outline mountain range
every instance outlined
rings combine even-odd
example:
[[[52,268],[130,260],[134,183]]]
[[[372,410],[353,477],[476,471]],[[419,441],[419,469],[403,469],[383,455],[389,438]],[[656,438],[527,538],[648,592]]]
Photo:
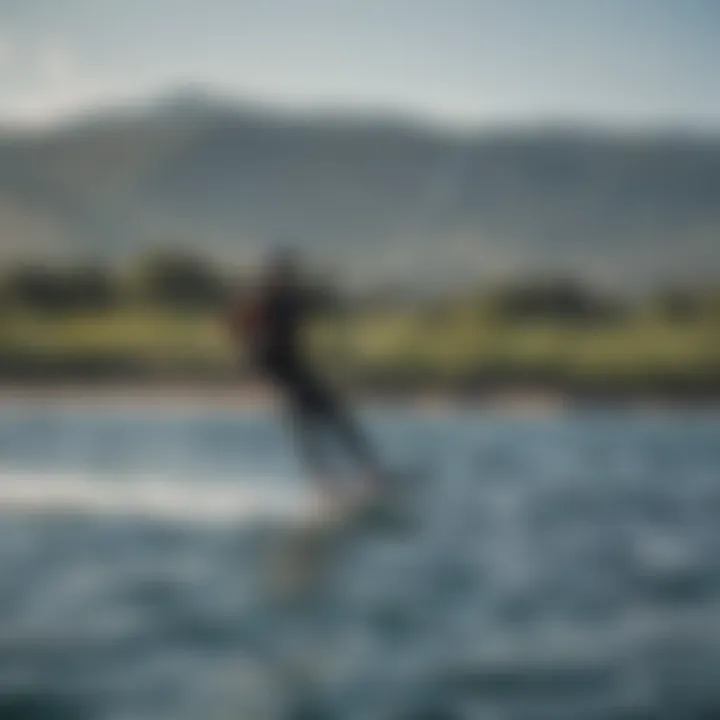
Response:
[[[345,113],[291,113],[201,95],[176,94],[129,109],[106,110],[42,132],[0,131],[0,250],[3,256],[122,258],[159,246],[176,245],[222,259],[244,260],[276,245],[299,247],[309,257],[357,277],[392,279],[431,284],[510,274],[569,274],[622,285],[717,276],[720,271],[720,137],[681,132],[648,133],[582,128],[500,128],[461,132],[404,119]]]

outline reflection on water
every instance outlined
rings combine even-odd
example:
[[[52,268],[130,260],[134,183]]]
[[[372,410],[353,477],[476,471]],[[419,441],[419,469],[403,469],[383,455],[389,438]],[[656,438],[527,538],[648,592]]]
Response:
[[[713,717],[720,713],[720,570],[720,423],[717,415],[652,418],[596,412],[524,422],[470,411],[425,418],[392,409],[367,415],[373,434],[396,466],[418,468],[411,498],[420,520],[412,531],[390,532],[370,528],[337,545],[330,577],[294,603],[270,593],[267,549],[308,494],[273,416],[261,413],[90,411],[14,407],[0,413],[0,718],[181,719],[194,718],[598,718]]]

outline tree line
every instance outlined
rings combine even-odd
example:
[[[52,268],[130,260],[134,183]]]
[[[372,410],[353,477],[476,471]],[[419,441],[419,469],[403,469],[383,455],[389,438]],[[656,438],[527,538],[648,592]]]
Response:
[[[250,286],[250,275],[239,270],[228,270],[199,255],[178,251],[154,252],[122,268],[85,262],[56,264],[35,262],[14,263],[0,268],[0,310],[17,310],[49,315],[62,315],[77,312],[102,312],[125,307],[142,307],[156,309],[210,313],[222,311],[231,297]],[[655,290],[650,297],[635,299],[602,293],[577,280],[524,278],[498,285],[446,293],[443,297],[413,301],[416,310],[439,322],[460,308],[478,311],[503,322],[518,323],[547,320],[592,325],[618,322],[640,307],[668,322],[682,322],[710,316],[720,318],[720,291],[716,288],[685,286]],[[339,288],[326,278],[316,276],[307,281],[306,290],[321,306],[379,312],[409,302],[395,293],[369,291],[347,302]]]
[[[42,313],[61,314],[76,311],[103,311],[127,305],[143,305],[163,307],[171,309],[210,310],[218,308],[226,301],[234,283],[211,263],[197,256],[179,252],[166,252],[152,254],[127,268],[119,269],[98,264],[81,262],[73,264],[18,263],[0,270],[0,302],[5,309],[18,309]]]

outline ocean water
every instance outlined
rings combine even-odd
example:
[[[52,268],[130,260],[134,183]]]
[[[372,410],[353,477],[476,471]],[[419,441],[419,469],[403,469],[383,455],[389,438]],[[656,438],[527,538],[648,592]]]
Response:
[[[294,529],[312,505],[312,493],[273,412],[169,408],[152,411],[120,407],[36,406],[19,404],[0,409],[0,719],[168,720],[337,718],[342,720],[517,719],[687,719],[720,717],[720,414],[708,410],[655,414],[591,409],[524,419],[487,411],[459,410],[427,415],[395,407],[369,409],[362,419],[389,464],[403,471],[403,522],[327,535],[324,551],[300,590],[287,590],[280,559],[297,561]]]

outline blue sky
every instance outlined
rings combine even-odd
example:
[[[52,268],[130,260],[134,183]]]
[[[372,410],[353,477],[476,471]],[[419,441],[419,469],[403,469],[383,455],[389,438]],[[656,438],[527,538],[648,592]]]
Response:
[[[206,85],[222,93],[293,106],[357,106],[388,109],[462,125],[506,122],[577,121],[625,125],[681,125],[720,129],[720,93],[716,77],[720,69],[720,0],[0,0],[0,118],[41,123],[101,105],[148,97],[188,84]]]

